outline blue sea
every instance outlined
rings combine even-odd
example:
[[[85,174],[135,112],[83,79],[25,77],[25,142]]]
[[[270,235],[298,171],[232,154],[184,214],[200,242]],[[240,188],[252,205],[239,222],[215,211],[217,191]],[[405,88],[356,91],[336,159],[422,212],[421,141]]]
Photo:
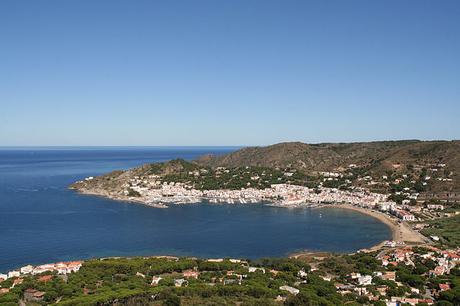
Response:
[[[246,205],[213,205],[205,203],[161,209],[110,200],[99,197],[82,195],[67,189],[68,185],[87,176],[93,176],[117,169],[125,169],[146,163],[170,160],[175,158],[194,159],[203,154],[223,154],[238,149],[233,147],[106,147],[46,148],[0,148],[0,273],[27,264],[39,264],[58,261],[110,256],[158,255],[162,254],[207,257],[257,258],[283,256],[299,250],[317,250],[337,252],[350,252],[373,245],[391,237],[390,229],[375,219],[357,212],[339,209],[286,209],[266,206],[262,204]]]

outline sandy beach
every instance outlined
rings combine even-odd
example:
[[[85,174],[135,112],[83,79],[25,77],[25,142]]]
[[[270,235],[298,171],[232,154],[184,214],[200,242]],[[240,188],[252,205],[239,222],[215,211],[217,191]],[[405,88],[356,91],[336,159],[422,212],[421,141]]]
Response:
[[[348,209],[356,211],[370,216],[377,219],[388,226],[392,232],[392,239],[397,242],[403,242],[407,244],[419,244],[428,242],[427,238],[422,235],[414,230],[405,222],[401,222],[397,219],[391,217],[386,214],[376,211],[364,208],[354,206],[347,204],[337,204],[335,205],[325,205],[320,208],[335,208]],[[373,247],[373,249],[381,246],[382,244]]]

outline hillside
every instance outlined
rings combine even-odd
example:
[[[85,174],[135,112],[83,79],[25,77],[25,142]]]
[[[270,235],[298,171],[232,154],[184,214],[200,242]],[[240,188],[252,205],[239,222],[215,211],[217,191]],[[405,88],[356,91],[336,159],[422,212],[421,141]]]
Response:
[[[419,305],[458,305],[460,290],[459,264],[436,276],[431,269],[443,268],[442,263],[455,265],[454,259],[458,257],[458,251],[407,247],[398,249],[388,249],[381,252],[340,255],[309,253],[293,258],[266,258],[251,260],[216,258],[212,259],[182,258],[171,256],[93,259],[82,262],[65,262],[35,266],[28,266],[20,272],[0,283],[0,305],[153,305],[289,305],[293,306],[310,305],[390,305],[392,299],[405,306],[409,302]],[[407,259],[395,261],[400,253],[407,254]],[[384,260],[395,264],[384,264]],[[65,267],[72,266],[72,272]]]
[[[144,203],[167,201],[172,202],[185,198],[189,200],[201,198],[203,191],[209,196],[209,190],[241,190],[248,187],[263,190],[275,184],[284,184],[302,186],[311,188],[324,187],[350,191],[357,187],[362,187],[374,193],[388,194],[392,200],[401,204],[404,200],[433,201],[443,200],[451,202],[460,201],[460,141],[434,141],[424,142],[415,140],[401,141],[371,142],[367,143],[307,144],[297,142],[283,143],[265,147],[248,147],[226,155],[218,156],[204,156],[194,161],[187,161],[179,159],[161,163],[154,163],[123,171],[116,171],[103,175],[74,183],[70,187],[83,193],[99,195],[120,200],[134,200]],[[263,194],[253,194],[257,199]]]
[[[340,171],[346,168],[351,164],[363,169],[370,175],[379,176],[391,173],[403,173],[417,169],[429,169],[434,166],[444,164],[440,177],[452,179],[448,182],[443,184],[433,184],[434,191],[445,190],[460,190],[459,180],[460,168],[460,141],[429,141],[406,140],[400,141],[366,142],[360,143],[336,143],[308,144],[296,142],[281,143],[265,147],[249,147],[223,156],[204,156],[196,161],[199,165],[213,167],[232,167],[251,166],[291,168],[308,173],[312,173],[324,171]]]

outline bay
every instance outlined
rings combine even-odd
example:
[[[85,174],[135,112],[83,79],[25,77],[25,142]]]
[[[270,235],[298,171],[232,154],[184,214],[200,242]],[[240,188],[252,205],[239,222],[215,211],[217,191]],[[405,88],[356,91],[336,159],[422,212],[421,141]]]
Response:
[[[0,148],[0,271],[4,272],[26,264],[38,264],[58,261],[110,256],[167,255],[246,258],[285,256],[290,253],[304,249],[335,252],[351,252],[374,245],[391,237],[390,229],[378,220],[354,211],[339,209],[313,209],[303,208],[289,209],[266,206],[262,204],[242,205],[218,205],[205,203],[173,206],[167,209],[158,209],[136,204],[113,201],[99,197],[82,195],[67,189],[68,185],[87,176],[93,176],[117,169],[125,169],[150,162],[164,161],[176,158],[193,159],[204,154],[223,154],[239,148],[233,147],[45,147],[41,148]]]

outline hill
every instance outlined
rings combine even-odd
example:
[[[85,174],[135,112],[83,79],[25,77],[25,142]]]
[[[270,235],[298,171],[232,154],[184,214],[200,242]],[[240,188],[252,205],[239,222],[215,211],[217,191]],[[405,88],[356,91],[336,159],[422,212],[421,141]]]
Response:
[[[356,143],[333,143],[309,144],[298,142],[281,143],[264,147],[247,147],[232,153],[220,156],[204,156],[195,161],[199,165],[213,167],[233,167],[250,166],[291,168],[311,174],[327,171],[342,171],[352,165],[362,169],[370,175],[379,176],[394,173],[403,173],[418,170],[422,173],[422,169],[438,169],[439,183],[433,184],[434,191],[456,191],[460,190],[460,141],[432,141],[405,140],[401,141],[364,142]]]

